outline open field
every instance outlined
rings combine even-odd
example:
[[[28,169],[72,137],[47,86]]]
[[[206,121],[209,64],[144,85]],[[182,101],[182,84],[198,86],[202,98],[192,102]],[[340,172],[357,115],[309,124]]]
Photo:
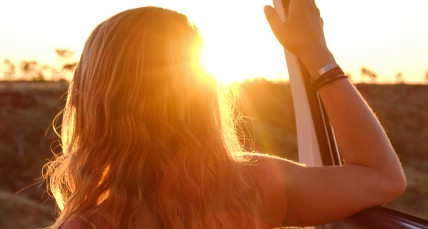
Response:
[[[45,192],[45,185],[40,182],[41,168],[48,158],[52,156],[51,149],[59,153],[57,137],[49,126],[54,117],[64,106],[67,83],[41,82],[0,82],[0,228],[33,228],[46,226],[53,220],[55,209],[53,202]],[[428,85],[412,85],[398,84],[394,85],[368,84],[359,84],[358,88],[371,106],[384,126],[402,162],[408,181],[408,189],[404,195],[386,206],[427,219],[428,218]],[[293,109],[289,86],[285,83],[273,83],[262,79],[240,83],[238,96],[236,113],[242,116],[239,131],[246,138],[242,142],[247,149],[279,155],[295,160],[297,159],[297,148]]]

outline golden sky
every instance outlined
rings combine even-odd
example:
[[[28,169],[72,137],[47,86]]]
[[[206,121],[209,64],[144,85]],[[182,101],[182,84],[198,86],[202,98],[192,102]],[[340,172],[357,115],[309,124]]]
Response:
[[[199,28],[205,38],[207,58],[212,63],[207,66],[223,82],[227,82],[262,76],[271,79],[286,79],[287,75],[282,48],[275,39],[264,17],[263,5],[271,4],[271,0],[218,0],[214,1],[198,0],[125,0],[120,1],[102,0],[75,0],[71,1],[55,0],[1,0],[0,5],[0,59],[9,58],[16,63],[23,59],[35,59],[43,63],[56,64],[55,48],[66,48],[74,50],[78,58],[84,43],[92,29],[103,20],[123,10],[136,7],[151,5],[167,7],[185,13]],[[393,82],[397,73],[401,71],[406,82],[425,82],[425,73],[428,69],[428,0],[410,0],[406,1],[390,0],[362,0],[354,1],[332,0],[316,0],[324,20],[327,41],[338,62],[356,81],[360,80],[360,67],[364,66],[378,73],[379,81]]]

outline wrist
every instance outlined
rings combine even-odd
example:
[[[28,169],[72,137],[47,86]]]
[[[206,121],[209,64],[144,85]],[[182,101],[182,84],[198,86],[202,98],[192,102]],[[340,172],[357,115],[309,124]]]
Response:
[[[312,51],[305,54],[300,55],[300,59],[303,63],[307,69],[311,76],[316,76],[318,75],[320,70],[329,65],[333,65],[337,66],[337,63],[334,58],[331,52],[327,49],[323,49],[318,51],[312,50]]]

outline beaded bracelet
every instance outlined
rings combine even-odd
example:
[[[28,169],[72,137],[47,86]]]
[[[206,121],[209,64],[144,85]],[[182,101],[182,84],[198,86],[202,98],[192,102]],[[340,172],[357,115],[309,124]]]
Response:
[[[325,85],[333,83],[335,81],[342,79],[347,78],[347,77],[344,73],[340,67],[336,67],[326,72],[314,80],[311,80],[311,83],[314,90],[317,91],[322,87],[326,86]]]

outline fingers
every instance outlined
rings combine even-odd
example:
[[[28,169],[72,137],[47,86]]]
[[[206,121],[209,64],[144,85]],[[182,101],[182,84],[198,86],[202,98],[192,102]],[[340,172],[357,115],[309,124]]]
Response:
[[[266,18],[274,34],[280,43],[284,45],[285,37],[285,23],[281,20],[273,7],[267,5],[267,6],[264,7],[264,10]]]
[[[295,9],[296,10],[300,12],[305,12],[303,11],[312,12],[310,13],[319,16],[320,14],[320,12],[314,0],[291,0],[290,3],[291,5],[292,3]]]
[[[315,15],[320,16],[320,12],[317,6],[316,5],[315,0],[308,0],[310,3],[311,7],[313,10],[315,14]]]

